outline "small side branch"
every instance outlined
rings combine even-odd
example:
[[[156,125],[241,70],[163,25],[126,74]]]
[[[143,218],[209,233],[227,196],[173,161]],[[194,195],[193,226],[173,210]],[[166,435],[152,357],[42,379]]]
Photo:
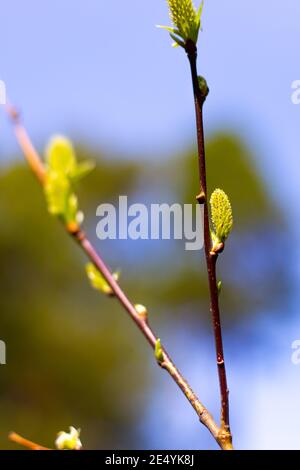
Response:
[[[6,108],[7,111],[14,123],[14,129],[17,140],[29,165],[31,169],[38,179],[41,184],[44,184],[45,178],[45,170],[40,158],[36,150],[32,144],[27,134],[26,129],[22,126],[19,113],[15,108],[8,104]]]
[[[9,440],[18,444],[30,450],[44,451],[53,450],[48,448],[47,448],[38,444],[34,442],[24,438],[18,434],[14,432],[11,432],[9,435]]]

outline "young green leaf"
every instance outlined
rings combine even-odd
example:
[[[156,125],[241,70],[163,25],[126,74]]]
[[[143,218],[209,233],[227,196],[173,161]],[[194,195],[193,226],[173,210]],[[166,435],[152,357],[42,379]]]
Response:
[[[86,272],[91,284],[93,288],[107,295],[111,295],[114,293],[113,292],[111,288],[103,277],[102,275],[93,263],[88,263],[86,266]],[[117,282],[120,276],[120,272],[116,272],[112,274],[114,278]]]
[[[233,225],[233,218],[231,205],[228,197],[224,191],[220,189],[216,189],[213,193],[210,200],[211,208],[211,214],[213,226],[214,227],[213,238],[215,238],[214,242],[224,242],[228,237],[232,229]]]
[[[75,171],[76,167],[76,159],[74,150],[71,141],[66,138],[62,136],[54,136],[50,141],[47,147],[46,152],[46,157],[49,168],[54,171],[58,173],[63,173],[65,176]]]
[[[77,196],[73,193],[71,193],[68,198],[67,200],[67,204],[64,216],[65,216],[65,222],[68,224],[74,223],[78,222],[78,200]]]
[[[46,176],[46,180],[44,188],[46,198],[50,214],[58,216],[63,216],[67,209],[68,204],[68,200],[70,196],[71,189],[69,181],[63,174],[53,171],[49,171]]]
[[[77,163],[76,167],[71,171],[70,176],[72,183],[76,183],[87,176],[94,170],[95,166],[94,162],[90,161],[86,161],[78,163]]]
[[[46,179],[44,189],[49,211],[50,213],[59,217],[69,226],[81,224],[78,209],[78,201],[73,189],[73,185],[92,171],[94,167],[93,163],[88,161],[78,163],[75,154],[72,143],[66,138],[62,136],[55,136],[50,141],[46,150],[46,159],[47,163],[46,174]]]

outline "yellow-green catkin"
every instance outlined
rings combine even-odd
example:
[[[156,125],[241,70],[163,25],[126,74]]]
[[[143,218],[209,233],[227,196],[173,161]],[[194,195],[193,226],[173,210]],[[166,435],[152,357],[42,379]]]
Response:
[[[232,208],[228,197],[224,191],[220,189],[216,189],[213,193],[210,200],[211,208],[211,216],[215,235],[219,242],[224,242],[228,237],[232,229],[233,225],[233,219]]]

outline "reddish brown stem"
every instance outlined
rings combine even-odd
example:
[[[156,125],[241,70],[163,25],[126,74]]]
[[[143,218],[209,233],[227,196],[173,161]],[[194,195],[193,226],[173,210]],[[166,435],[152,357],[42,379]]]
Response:
[[[31,450],[46,451],[52,449],[47,448],[29,440],[22,437],[14,432],[12,432],[9,434],[9,438],[11,441],[16,443]]]
[[[203,120],[203,106],[205,99],[201,92],[199,85],[197,69],[197,46],[191,41],[186,42],[186,50],[190,64],[193,87],[195,106],[197,134],[198,150],[199,177],[200,181],[200,192],[201,198],[198,197],[199,202],[203,204],[204,208],[204,244],[209,286],[210,294],[210,308],[212,319],[215,341],[217,364],[219,380],[221,401],[221,427],[227,432],[231,439],[229,417],[229,394],[227,382],[224,356],[219,304],[219,297],[216,274],[216,268],[217,254],[212,252],[212,245],[210,232],[206,174],[206,169],[205,146]]]
[[[84,232],[78,230],[72,234],[88,257],[100,272],[110,287],[114,295],[138,327],[154,351],[158,337],[153,331],[144,317],[139,316],[134,306],[130,301],[102,259],[86,236]],[[163,349],[163,360],[159,365],[168,372],[184,394],[196,412],[201,422],[207,427],[222,449],[227,450],[228,443],[224,439],[224,433],[216,424],[208,411],[200,401],[189,385],[172,361],[165,349]]]
[[[25,128],[21,125],[20,121],[20,117],[18,112],[15,108],[8,104],[6,108],[7,112],[13,120],[14,124],[14,128],[15,134],[20,146],[27,161],[34,174],[35,174],[41,184],[44,184],[45,176],[45,170],[38,153],[34,147],[27,133]]]

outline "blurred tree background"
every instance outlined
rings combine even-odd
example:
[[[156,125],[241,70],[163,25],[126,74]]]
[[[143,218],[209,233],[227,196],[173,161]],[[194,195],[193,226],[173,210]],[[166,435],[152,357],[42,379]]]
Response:
[[[148,444],[139,429],[154,386],[158,388],[163,374],[157,367],[147,344],[115,300],[107,298],[92,290],[85,275],[85,259],[76,245],[66,235],[59,223],[48,215],[42,191],[24,163],[0,169],[0,257],[1,261],[0,336],[7,344],[7,365],[0,368],[0,447],[4,449],[16,447],[7,440],[8,431],[13,430],[50,447],[58,431],[72,425],[83,428],[82,440],[85,448],[147,448]],[[134,302],[146,304],[154,330],[162,333],[166,348],[175,328],[184,329],[186,325],[207,335],[212,341],[203,253],[185,251],[183,241],[100,241],[96,239],[96,207],[103,202],[118,203],[118,195],[128,195],[130,203],[194,202],[198,187],[196,152],[193,148],[160,164],[106,157],[94,150],[77,144],[78,157],[97,160],[97,168],[79,188],[81,206],[85,213],[85,228],[112,269],[121,268],[121,284]],[[283,305],[289,294],[289,275],[280,249],[288,235],[287,224],[276,204],[268,194],[250,153],[234,135],[219,134],[210,138],[207,148],[209,190],[221,186],[228,194],[233,205],[235,226],[219,264],[220,277],[223,281],[221,305],[225,329],[246,320],[250,322],[259,312]]]

